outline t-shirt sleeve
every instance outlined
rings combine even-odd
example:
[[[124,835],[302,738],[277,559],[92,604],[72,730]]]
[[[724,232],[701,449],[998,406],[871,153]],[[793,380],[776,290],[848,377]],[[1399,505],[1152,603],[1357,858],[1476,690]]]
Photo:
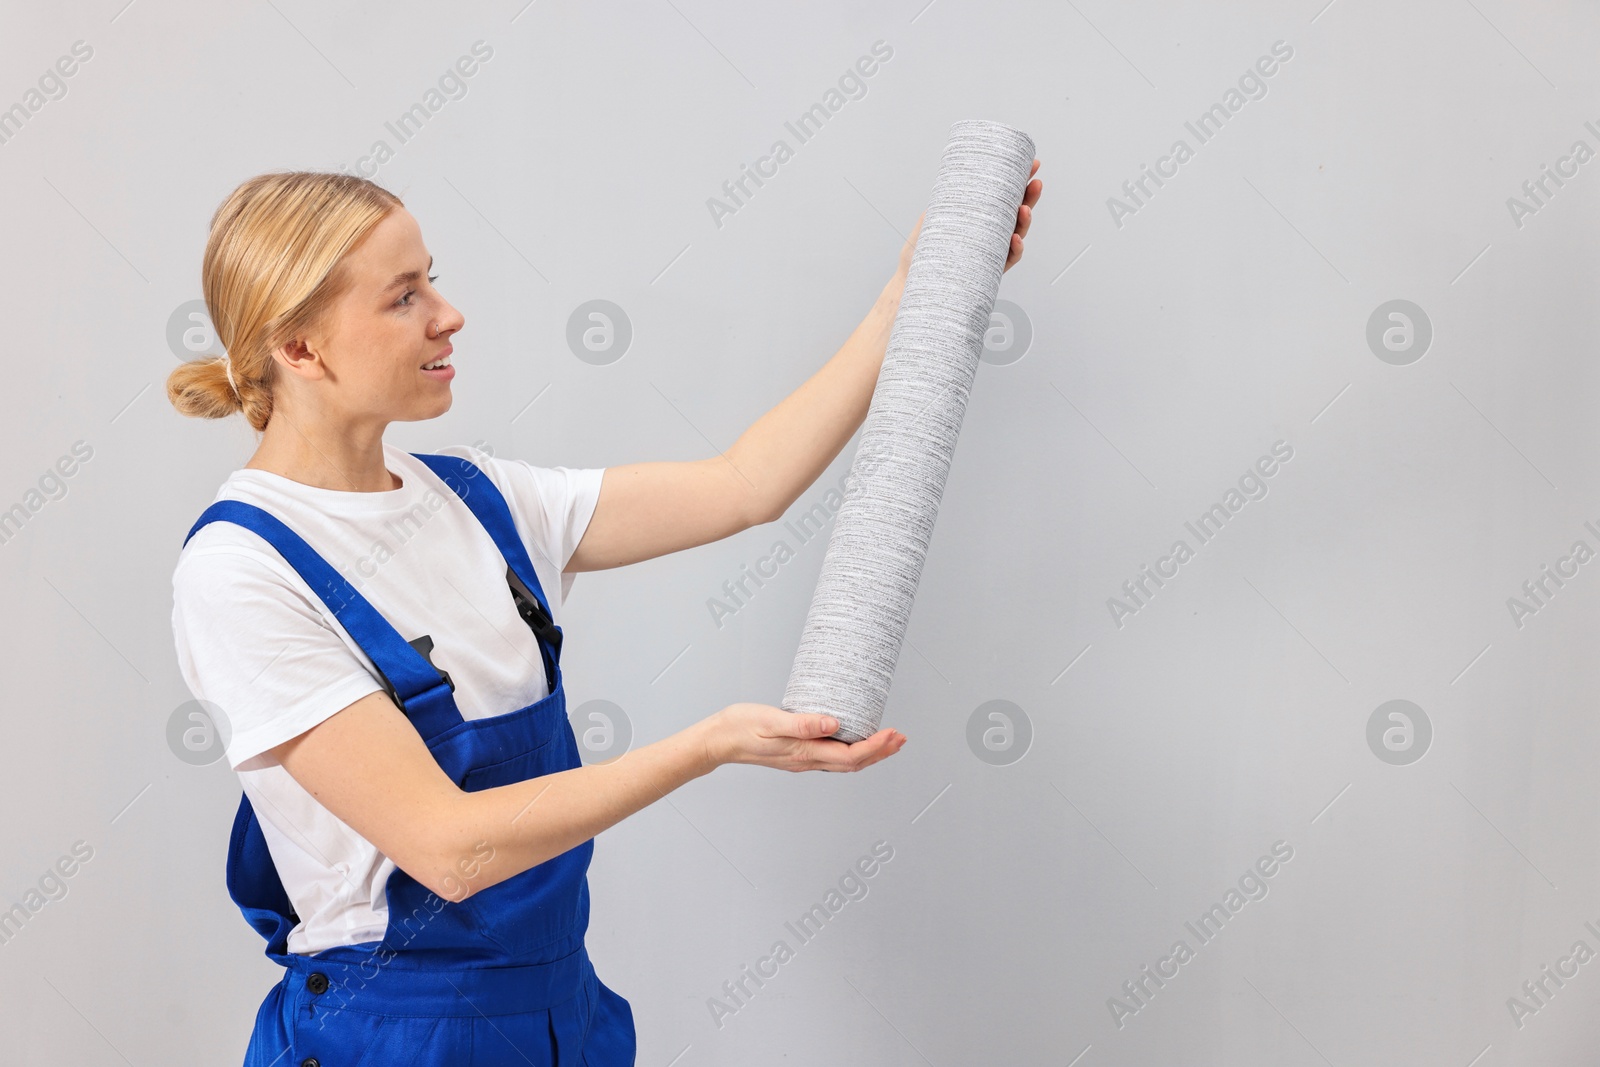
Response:
[[[361,697],[382,689],[381,683],[310,602],[306,591],[260,554],[241,547],[206,547],[196,544],[181,558],[173,574],[173,627],[179,667],[193,695],[219,709],[228,762],[235,770],[245,761],[317,725]]]
[[[492,465],[495,484],[500,488],[517,522],[523,527],[536,568],[548,575],[560,574],[560,604],[565,602],[575,575],[562,572],[583,538],[598,503],[605,468],[540,467],[523,460],[494,457],[464,445],[458,453],[481,465]]]

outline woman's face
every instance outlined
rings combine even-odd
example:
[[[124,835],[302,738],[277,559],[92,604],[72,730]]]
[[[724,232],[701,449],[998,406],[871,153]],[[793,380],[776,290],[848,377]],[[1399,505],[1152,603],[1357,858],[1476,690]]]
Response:
[[[350,420],[415,421],[437,417],[451,407],[450,381],[455,369],[426,370],[422,368],[451,352],[450,336],[464,325],[464,317],[434,288],[428,274],[432,263],[415,218],[403,208],[396,208],[347,254],[344,264],[351,284],[334,304],[322,328],[280,354],[305,388],[290,387],[302,398],[311,400],[321,416]]]

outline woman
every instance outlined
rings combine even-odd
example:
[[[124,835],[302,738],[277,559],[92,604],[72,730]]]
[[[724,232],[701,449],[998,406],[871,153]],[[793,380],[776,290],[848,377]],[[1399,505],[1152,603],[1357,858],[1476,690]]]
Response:
[[[603,764],[582,766],[567,715],[559,659],[562,638],[545,591],[559,585],[563,599],[575,572],[620,566],[706,543],[778,517],[836,456],[865,417],[917,234],[871,312],[830,362],[716,459],[595,469],[541,468],[462,445],[414,456],[383,441],[388,423],[435,418],[451,407],[452,339],[465,319],[438,291],[418,224],[398,198],[365,178],[291,171],[244,181],[215,212],[202,266],[204,299],[226,357],[183,364],[168,379],[168,397],[182,414],[218,419],[239,410],[262,436],[251,460],[228,478],[188,535],[174,572],[174,633],[179,664],[195,696],[221,708],[229,761],[244,785],[227,856],[228,891],[286,972],[259,1008],[246,1065],[336,1067],[370,1064],[633,1064],[636,1044],[630,1004],[598,980],[583,946],[589,907],[586,873],[595,834],[725,762],[793,770],[856,771],[899,751],[906,737],[890,728],[852,745],[831,739],[836,720],[753,703],[733,704],[678,733]],[[1006,267],[1018,260],[1040,183],[1031,182]]]

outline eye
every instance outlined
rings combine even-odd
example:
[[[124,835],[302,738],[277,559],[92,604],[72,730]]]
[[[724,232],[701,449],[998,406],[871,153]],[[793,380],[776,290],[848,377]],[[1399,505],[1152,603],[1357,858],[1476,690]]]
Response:
[[[409,300],[417,291],[413,289],[408,289],[396,303],[399,306],[411,306]],[[438,276],[434,275],[430,275],[427,280],[431,283],[437,280]]]

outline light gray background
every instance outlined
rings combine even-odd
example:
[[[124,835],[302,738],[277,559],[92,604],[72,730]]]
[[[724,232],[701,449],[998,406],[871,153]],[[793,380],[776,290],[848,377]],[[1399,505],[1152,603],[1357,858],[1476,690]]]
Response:
[[[172,655],[170,573],[184,533],[254,443],[245,423],[185,421],[164,400],[169,316],[194,298],[209,215],[236,182],[265,170],[350,165],[478,39],[495,49],[476,77],[375,175],[419,217],[443,290],[464,312],[453,410],[435,423],[393,426],[390,440],[415,451],[468,440],[544,465],[594,466],[711,456],[825,362],[869,308],[925,202],[951,121],[1003,120],[1035,138],[1047,188],[1022,261],[1000,290],[1030,321],[1032,346],[980,367],[885,722],[910,735],[904,753],[857,776],[722,768],[599,837],[589,945],[601,976],[633,1003],[643,1064],[1570,1064],[1600,1038],[1600,962],[1590,962],[1519,1029],[1505,1002],[1600,923],[1595,635],[1600,563],[1589,563],[1519,629],[1505,602],[1600,521],[1595,230],[1599,159],[1518,228],[1505,201],[1600,121],[1594,66],[1600,20],[1591,4],[1452,0],[1208,4],[732,4],[671,2],[325,6],[294,0],[228,6],[118,1],[4,12],[2,107],[81,39],[95,54],[0,152],[7,379],[0,508],[11,507],[80,438],[94,455],[0,552],[8,724],[0,786],[0,903],[18,900],[80,839],[95,854],[0,952],[0,1059],[9,1064],[235,1063],[275,969],[225,893],[222,865],[239,786],[224,762],[190,767],[167,748],[166,722],[189,697]],[[786,534],[779,524],[621,571],[580,575],[563,615],[571,705],[613,700],[645,744],[735,701],[779,699],[824,548],[814,539],[719,630],[705,602]],[[1139,614],[1116,627],[1105,603],[1281,438],[1295,455]],[[1279,840],[1294,858],[1120,1030],[1106,1003]],[[1105,204],[1280,39],[1295,55],[1137,214],[1116,227]],[[705,204],[881,38],[894,56],[736,215],[715,226]],[[1435,336],[1423,359],[1391,366],[1367,348],[1367,317],[1392,298],[1424,308]],[[592,298],[624,308],[634,337],[622,359],[596,366],[567,349],[567,318]],[[1419,762],[1387,764],[1366,743],[1373,709],[1402,697],[1426,710],[1434,738]],[[895,856],[809,945],[784,930],[880,839]],[[1014,702],[1034,734],[1023,759],[997,767],[968,748],[968,719],[989,700]],[[706,1003],[782,937],[796,956],[719,1028]],[[813,507],[847,470],[853,443],[790,514]]]

